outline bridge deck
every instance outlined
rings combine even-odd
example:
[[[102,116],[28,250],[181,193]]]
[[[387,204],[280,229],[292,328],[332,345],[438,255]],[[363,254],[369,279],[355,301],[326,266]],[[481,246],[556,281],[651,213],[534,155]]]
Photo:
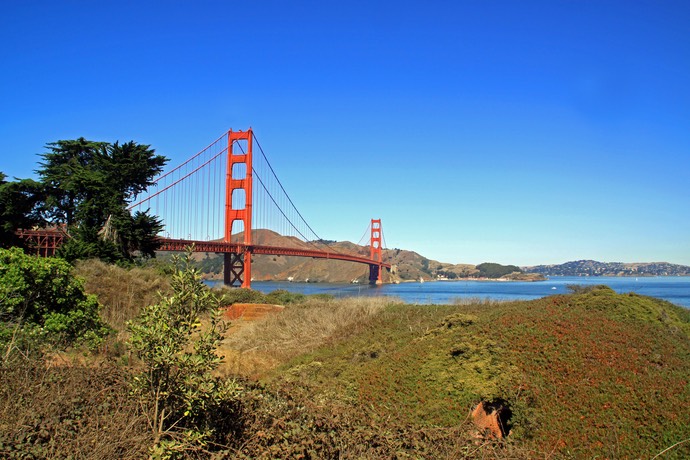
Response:
[[[161,238],[162,245],[158,250],[165,251],[182,251],[187,247],[194,244],[196,252],[233,253],[242,253],[249,249],[253,254],[270,255],[295,256],[347,261],[371,265],[380,265],[385,268],[390,269],[391,263],[383,263],[364,257],[334,252],[315,250],[289,248],[261,245],[255,245],[247,246],[242,244],[213,241],[201,241]]]

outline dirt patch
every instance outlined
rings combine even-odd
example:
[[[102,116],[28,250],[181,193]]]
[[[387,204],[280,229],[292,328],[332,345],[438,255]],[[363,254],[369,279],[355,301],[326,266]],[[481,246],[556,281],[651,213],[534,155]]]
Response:
[[[269,314],[281,312],[285,307],[280,305],[266,304],[235,303],[225,308],[224,317],[226,320],[235,321],[239,320],[246,321],[251,321],[259,319]]]
[[[488,438],[502,439],[509,434],[509,426],[512,413],[504,401],[493,401],[489,402],[483,401],[478,404],[472,412],[472,417],[473,421],[480,431],[480,436]]]

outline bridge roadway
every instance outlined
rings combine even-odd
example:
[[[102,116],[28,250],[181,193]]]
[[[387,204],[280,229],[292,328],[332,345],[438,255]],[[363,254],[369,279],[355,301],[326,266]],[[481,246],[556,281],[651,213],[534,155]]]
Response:
[[[177,239],[159,238],[163,245],[157,250],[164,251],[182,251],[187,247],[194,244],[195,252],[234,253],[243,253],[249,247],[252,254],[308,257],[335,260],[340,260],[371,265],[378,265],[391,270],[391,263],[383,263],[364,257],[334,252],[316,250],[288,248],[262,245],[253,245],[249,246],[237,243],[230,243],[215,241],[200,241]]]
[[[249,248],[252,254],[294,256],[346,261],[370,265],[378,265],[384,268],[391,269],[391,263],[382,263],[365,257],[334,252],[315,250],[289,248],[261,245],[247,245],[236,243],[229,243],[217,241],[198,241],[181,239],[159,238],[161,244],[160,251],[184,251],[186,247],[194,244],[196,252],[232,253],[241,254]],[[39,255],[46,257],[54,255],[57,248],[62,245],[67,235],[63,230],[53,229],[41,229],[39,230],[18,230],[17,235],[23,238],[34,242]]]

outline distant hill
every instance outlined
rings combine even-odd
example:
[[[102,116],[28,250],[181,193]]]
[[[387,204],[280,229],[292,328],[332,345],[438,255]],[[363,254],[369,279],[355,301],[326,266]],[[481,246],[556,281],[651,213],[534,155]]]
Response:
[[[526,274],[518,267],[488,263],[477,265],[444,263],[429,259],[413,251],[397,249],[383,249],[383,259],[395,266],[391,272],[384,270],[383,279],[384,283],[423,280],[470,278],[486,278],[521,279],[532,280],[542,278],[537,274]],[[275,256],[253,255],[252,276],[254,280],[265,281],[284,281],[289,279],[300,282],[368,283],[369,266],[350,262],[287,256]],[[310,249],[314,246],[292,237],[286,237],[272,231],[262,229],[253,231],[252,239],[256,244],[291,247]],[[215,279],[222,279],[222,257],[211,253],[195,255],[202,271],[209,277]],[[328,247],[335,251],[364,256],[369,256],[369,248],[349,242],[336,242],[328,241]]]
[[[541,265],[529,267],[523,267],[523,270],[528,273],[537,273],[546,276],[690,276],[690,267],[664,262],[638,263],[602,262],[591,260],[577,260],[555,265]]]

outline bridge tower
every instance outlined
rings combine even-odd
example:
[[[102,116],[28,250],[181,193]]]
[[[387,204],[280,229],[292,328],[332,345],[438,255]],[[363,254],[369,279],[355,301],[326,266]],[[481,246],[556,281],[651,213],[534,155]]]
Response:
[[[250,288],[251,278],[252,238],[252,156],[253,134],[251,127],[248,131],[228,131],[225,210],[225,228],[223,241],[227,243],[233,243],[232,238],[233,227],[235,223],[241,223],[243,228],[243,241],[237,243],[243,244],[243,249],[237,251],[224,254],[224,282],[227,286]]]
[[[370,252],[370,259],[378,262],[378,264],[370,264],[369,266],[370,270],[369,277],[370,284],[382,284],[382,273],[383,269],[382,250],[382,236],[381,219],[371,219]]]

